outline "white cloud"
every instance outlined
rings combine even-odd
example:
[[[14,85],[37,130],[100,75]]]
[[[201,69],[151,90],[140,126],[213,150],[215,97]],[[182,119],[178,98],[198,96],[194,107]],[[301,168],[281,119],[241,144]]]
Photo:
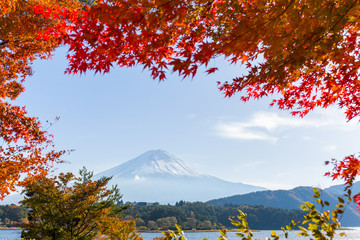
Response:
[[[309,126],[314,125],[314,123],[308,122],[300,118],[290,117],[282,117],[275,113],[261,112],[257,112],[259,113],[255,113],[250,121],[246,123],[247,127],[260,127],[264,128],[269,131],[272,132],[280,128],[287,128],[292,127],[290,128],[296,127]]]
[[[328,111],[319,111],[311,117],[302,118],[289,116],[281,116],[277,113],[273,112],[258,112],[252,115],[249,121],[233,121],[227,122],[223,121],[218,123],[214,128],[215,134],[222,137],[231,139],[252,140],[260,140],[269,141],[275,143],[279,137],[273,135],[279,131],[296,128],[315,128],[328,127],[330,126],[335,129],[346,131],[354,129],[359,129],[359,125],[355,121],[347,122],[339,111],[330,110]]]
[[[275,142],[276,138],[272,137],[266,133],[262,131],[255,130],[249,129],[249,127],[245,124],[241,122],[230,122],[226,123],[220,123],[216,126],[215,131],[216,129],[216,134],[223,137],[232,139],[253,140],[265,140]]]

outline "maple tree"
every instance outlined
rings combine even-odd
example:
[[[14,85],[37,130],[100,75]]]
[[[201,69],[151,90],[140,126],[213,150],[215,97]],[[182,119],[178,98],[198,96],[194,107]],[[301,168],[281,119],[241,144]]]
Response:
[[[70,51],[68,55],[69,62],[68,73],[82,73],[88,70],[106,73],[115,64],[121,67],[139,65],[150,70],[153,78],[164,80],[168,71],[178,72],[181,77],[194,76],[201,65],[207,66],[211,60],[222,55],[231,62],[244,64],[247,69],[242,75],[231,80],[219,83],[220,90],[228,97],[240,92],[243,102],[271,95],[275,97],[270,105],[276,105],[281,109],[291,110],[293,115],[304,116],[316,107],[326,108],[331,105],[335,104],[344,109],[346,117],[350,120],[360,115],[360,82],[358,78],[360,67],[359,55],[360,31],[360,3],[355,0],[302,0],[246,0],[238,1],[216,0],[101,0],[80,11],[74,11],[68,8],[48,8],[40,6],[35,7],[35,13],[60,20],[58,24],[39,33],[39,39],[46,39],[54,35],[61,44],[68,45]],[[336,178],[344,178],[350,186],[355,176],[359,175],[360,160],[353,156],[348,156],[342,161],[336,164],[333,172],[326,174]],[[205,70],[209,73],[216,71],[216,66]],[[358,194],[355,199],[360,205],[360,198]]]
[[[18,106],[14,101],[24,90],[23,82],[27,76],[32,75],[31,64],[34,59],[38,57],[46,59],[50,57],[52,52],[59,44],[56,38],[49,37],[46,41],[37,38],[37,33],[58,23],[56,19],[45,18],[34,13],[34,6],[39,5],[45,7],[65,6],[69,9],[78,9],[82,7],[81,3],[77,0],[0,0],[0,7],[0,117],[0,137],[2,141],[0,148],[0,201],[5,196],[15,189],[22,177],[34,177],[44,176],[52,163],[61,162],[59,158],[65,151],[46,150],[53,145],[51,136],[45,131],[39,120],[35,117],[28,116],[25,107]]]

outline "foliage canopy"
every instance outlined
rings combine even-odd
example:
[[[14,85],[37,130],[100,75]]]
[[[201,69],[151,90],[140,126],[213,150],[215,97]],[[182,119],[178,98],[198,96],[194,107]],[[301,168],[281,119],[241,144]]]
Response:
[[[35,177],[44,176],[47,172],[52,163],[61,162],[59,158],[64,152],[57,152],[53,150],[47,151],[53,145],[52,138],[44,129],[39,120],[35,117],[28,116],[25,107],[19,106],[13,102],[24,90],[23,82],[26,76],[32,75],[31,64],[36,57],[45,59],[49,58],[51,53],[59,44],[55,38],[51,37],[45,41],[42,40],[37,37],[38,32],[49,28],[56,25],[58,21],[52,18],[46,18],[35,14],[34,9],[35,5],[52,8],[57,6],[66,7],[70,10],[80,9],[81,3],[77,0],[0,0],[0,7],[0,113],[0,137],[4,143],[0,147],[0,200],[11,191],[15,190],[15,186],[18,185],[21,176]]]
[[[141,239],[135,231],[135,222],[121,219],[122,213],[128,206],[118,204],[121,198],[118,190],[116,187],[109,191],[106,186],[110,178],[105,177],[98,180],[92,180],[92,173],[87,171],[85,168],[80,171],[80,177],[78,178],[71,173],[61,173],[58,177],[50,178],[45,178],[39,181],[30,183],[25,187],[26,198],[20,203],[29,209],[29,223],[22,225],[24,238],[47,239],[62,239],[66,240],[77,239],[94,239],[95,236],[99,239],[120,239],[139,240]]]
[[[44,32],[43,37],[47,38],[52,33],[56,34],[60,42],[70,46],[69,65],[68,73],[83,72],[87,70],[107,72],[114,63],[120,66],[133,66],[138,63],[150,69],[153,77],[162,80],[167,76],[165,70],[169,68],[183,76],[194,76],[199,66],[208,64],[210,60],[218,56],[223,56],[233,63],[242,62],[249,70],[243,75],[223,84],[220,88],[228,97],[239,91],[244,91],[243,101],[277,93],[281,97],[273,102],[283,109],[294,109],[293,113],[302,116],[316,107],[326,107],[335,103],[345,108],[348,120],[360,114],[358,74],[359,66],[358,55],[359,19],[359,2],[352,0],[339,1],[335,0],[316,1],[282,0],[267,1],[187,0],[168,1],[164,0],[103,0],[81,12],[62,8],[55,11],[41,7],[36,8],[36,13],[57,18],[63,22],[51,30]],[[214,72],[216,68],[209,68],[208,73]]]

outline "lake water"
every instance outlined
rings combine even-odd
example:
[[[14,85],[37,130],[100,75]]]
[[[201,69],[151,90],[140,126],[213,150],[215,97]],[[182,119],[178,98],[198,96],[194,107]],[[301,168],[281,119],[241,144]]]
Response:
[[[0,230],[0,240],[19,240],[21,235],[21,230]]]
[[[220,235],[220,233],[216,232],[192,232],[188,233],[185,233],[185,237],[189,240],[200,240],[204,238],[205,237],[209,240],[217,240]],[[339,240],[360,240],[360,228],[353,228],[353,230],[349,230],[339,231],[340,232],[345,232],[347,236],[341,237],[339,236],[334,239]],[[252,239],[265,239],[266,237],[270,237],[271,233],[271,231],[261,231],[259,232],[254,232],[254,238]],[[160,237],[163,235],[160,233],[142,233],[144,240],[154,240],[152,239],[156,237]],[[309,237],[305,238],[306,237],[300,237],[297,235],[298,231],[293,231],[289,233],[289,240],[302,240],[300,239],[306,240],[310,239]],[[235,235],[235,232],[229,232],[228,235],[228,239],[231,240],[240,240],[240,238]],[[280,236],[280,239],[285,239],[285,237],[281,234],[284,233],[280,230],[275,232]]]
[[[217,240],[220,235],[218,232],[191,232],[189,233],[185,233],[185,237],[189,240],[200,240],[205,237],[209,240]],[[21,230],[0,230],[0,240],[20,240]],[[360,240],[360,228],[353,228],[353,230],[344,230],[347,236],[341,237],[336,237],[336,240]],[[254,233],[254,239],[269,237],[272,231],[261,231]],[[144,240],[152,240],[156,237],[160,237],[163,235],[160,233],[142,233]],[[289,240],[299,240],[303,239],[305,240],[310,238],[301,237],[297,236],[297,230],[290,233]],[[228,235],[228,240],[240,240],[240,238],[236,236],[232,231]],[[281,236],[282,231],[276,231],[279,236]],[[285,239],[283,236],[281,239]]]

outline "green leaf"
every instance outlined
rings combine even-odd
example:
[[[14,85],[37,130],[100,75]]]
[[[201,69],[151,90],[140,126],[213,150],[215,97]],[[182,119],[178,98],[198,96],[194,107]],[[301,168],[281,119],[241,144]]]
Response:
[[[177,230],[177,231],[182,232],[182,229],[180,225],[176,224],[175,225],[175,226]]]
[[[310,212],[310,216],[314,217],[319,214],[318,213],[316,210],[315,210],[314,210]]]
[[[222,236],[226,236],[226,231],[227,233],[226,229],[219,229],[219,231]]]
[[[313,189],[314,193],[313,197],[315,198],[319,198],[320,197],[320,193],[318,189],[314,188]]]
[[[308,208],[311,209],[315,209],[315,208],[314,204],[310,203],[311,202],[307,202],[305,203]]]
[[[316,224],[309,223],[308,229],[311,231],[317,230],[318,229],[318,225]]]
[[[306,211],[307,211],[308,207],[305,205],[300,205],[301,210]]]
[[[242,224],[238,221],[232,221],[231,224],[235,226],[239,226]]]
[[[309,222],[311,221],[309,220],[304,220],[302,223],[302,225],[304,225]]]
[[[307,232],[307,229],[301,226],[298,226],[299,229],[304,232]]]
[[[276,232],[274,231],[271,232],[271,237],[273,237],[277,236]]]
[[[310,235],[306,232],[300,232],[296,235],[303,236],[308,236]]]

